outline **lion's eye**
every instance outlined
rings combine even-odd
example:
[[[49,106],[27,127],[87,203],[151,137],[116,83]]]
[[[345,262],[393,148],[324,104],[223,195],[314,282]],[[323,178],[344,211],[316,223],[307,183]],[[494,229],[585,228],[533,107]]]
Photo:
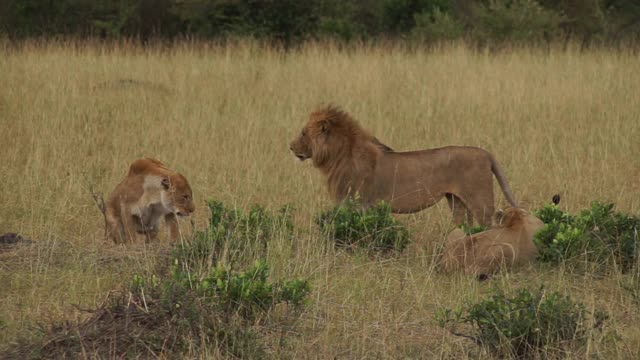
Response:
[[[302,130],[302,136],[306,136],[306,131],[304,130]]]
[[[185,195],[183,196],[184,200],[189,200],[190,198],[190,196],[189,195]]]

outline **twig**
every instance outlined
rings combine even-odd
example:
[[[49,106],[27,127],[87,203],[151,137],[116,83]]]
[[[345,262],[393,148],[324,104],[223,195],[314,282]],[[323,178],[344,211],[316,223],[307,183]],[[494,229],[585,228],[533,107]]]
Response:
[[[447,329],[452,335],[465,338],[471,340],[475,343],[480,346],[482,345],[482,342],[476,337],[456,332],[451,329]]]
[[[89,191],[94,201],[99,209],[102,213],[104,215],[106,215],[106,207],[102,193],[98,192],[95,192],[92,186],[90,184],[89,189]]]
[[[103,215],[104,223],[105,224],[104,235],[105,239],[107,239],[108,233],[107,228],[107,224],[106,207],[104,199],[102,193],[98,192],[95,191],[92,184],[88,183],[88,190],[92,197],[96,205],[99,209]]]

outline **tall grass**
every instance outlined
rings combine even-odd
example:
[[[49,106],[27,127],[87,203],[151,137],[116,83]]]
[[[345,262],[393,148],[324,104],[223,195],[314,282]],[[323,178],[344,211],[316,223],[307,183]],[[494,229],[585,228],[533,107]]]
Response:
[[[140,244],[125,248],[103,242],[103,221],[87,190],[91,188],[108,193],[121,180],[132,160],[144,156],[155,156],[190,179],[199,208],[194,215],[196,229],[205,227],[208,214],[203,200],[213,198],[243,209],[256,202],[274,210],[292,203],[297,231],[293,248],[276,241],[266,253],[274,277],[310,277],[313,289],[311,304],[292,330],[270,335],[269,352],[277,357],[355,358],[359,357],[412,358],[488,356],[439,329],[432,315],[438,306],[454,307],[483,297],[493,287],[511,289],[526,285],[541,285],[577,297],[589,307],[600,307],[612,315],[603,338],[589,342],[581,355],[629,358],[640,357],[640,306],[623,286],[634,278],[614,272],[602,277],[587,272],[579,275],[538,266],[482,283],[460,275],[438,275],[433,252],[450,228],[450,214],[444,203],[415,215],[397,217],[411,227],[413,241],[401,257],[386,259],[358,258],[331,248],[314,226],[314,214],[331,205],[321,175],[307,163],[299,164],[288,151],[288,142],[297,134],[311,109],[322,102],[341,105],[383,141],[399,151],[459,144],[485,147],[496,155],[518,200],[528,208],[547,203],[555,192],[563,195],[562,205],[571,212],[588,206],[593,199],[615,202],[619,210],[640,214],[640,59],[636,56],[602,50],[551,52],[522,49],[489,54],[454,45],[427,52],[393,47],[364,47],[342,50],[335,46],[316,44],[285,53],[247,42],[223,47],[187,46],[140,48],[133,45],[108,46],[47,43],[0,49],[0,165],[3,181],[0,190],[0,232],[18,232],[37,241],[35,247],[0,254],[0,350],[17,337],[32,334],[34,324],[49,319],[76,319],[81,316],[71,304],[92,305],[129,279],[132,274],[148,272],[164,251],[162,246]],[[496,188],[499,204],[506,203]]]

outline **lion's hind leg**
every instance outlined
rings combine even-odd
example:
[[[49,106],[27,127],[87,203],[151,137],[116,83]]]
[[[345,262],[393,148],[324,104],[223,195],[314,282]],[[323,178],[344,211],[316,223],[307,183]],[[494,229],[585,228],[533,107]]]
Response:
[[[467,205],[471,213],[478,223],[483,226],[488,227],[492,226],[492,221],[495,210],[493,201],[494,201],[492,192],[488,194],[469,194],[466,205]]]
[[[135,242],[136,236],[138,232],[137,229],[138,218],[132,214],[129,208],[121,204],[120,221],[122,225],[123,233],[122,239],[125,244],[129,244]]]
[[[494,205],[484,204],[486,205],[474,205],[471,209],[473,216],[478,222],[481,226],[490,227],[492,224],[492,220],[494,212]]]
[[[126,241],[124,227],[122,222],[119,216],[115,214],[112,208],[107,207],[104,215],[105,217],[105,236],[108,241],[112,241],[116,244],[124,243]]]
[[[455,226],[459,225],[464,224],[468,226],[472,225],[473,220],[472,213],[463,201],[457,196],[448,192],[445,196],[447,200],[449,206],[453,214],[453,219]]]

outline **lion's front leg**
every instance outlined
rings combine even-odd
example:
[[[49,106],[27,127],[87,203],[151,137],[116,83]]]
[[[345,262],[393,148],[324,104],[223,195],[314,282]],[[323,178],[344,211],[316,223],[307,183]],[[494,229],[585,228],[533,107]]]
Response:
[[[159,230],[157,226],[153,227],[151,227],[145,230],[145,242],[147,243],[154,242],[157,240],[159,232]]]
[[[124,206],[121,206],[121,221],[123,229],[123,240],[125,244],[133,243],[135,241],[137,232],[137,227],[134,220],[134,216],[128,207]]]
[[[176,215],[174,213],[170,213],[165,215],[165,223],[167,227],[168,231],[168,236],[169,240],[173,241],[177,241],[180,237],[180,233],[179,226]]]

